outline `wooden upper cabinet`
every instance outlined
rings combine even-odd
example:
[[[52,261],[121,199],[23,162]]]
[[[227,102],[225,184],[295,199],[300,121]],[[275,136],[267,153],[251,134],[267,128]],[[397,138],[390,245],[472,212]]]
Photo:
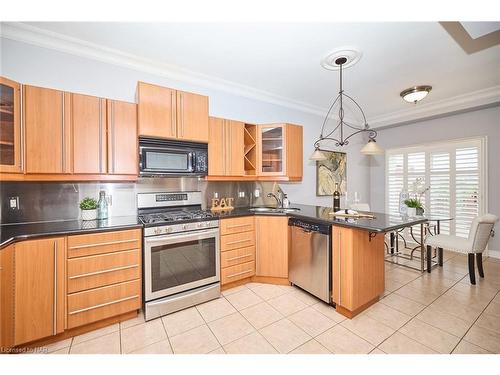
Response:
[[[65,309],[65,237],[20,242],[15,244],[14,313],[15,318],[14,327],[14,346],[57,334],[64,331]]]
[[[21,97],[20,92],[21,85],[18,83],[0,76],[0,172],[13,173],[23,173],[22,156],[20,102]]]
[[[138,82],[138,117],[139,135],[144,136],[164,138],[177,138],[176,113],[176,103],[177,97],[176,90],[142,82]]]
[[[297,180],[302,180],[303,172],[303,126],[287,124],[286,127],[286,174],[290,179]]]
[[[72,172],[76,174],[104,174],[107,172],[106,135],[106,106],[105,99],[84,95],[71,93],[67,93],[69,105],[65,106],[66,118],[70,118],[72,130],[72,150],[73,168]]]
[[[210,117],[209,126],[208,153],[209,151],[209,176],[240,176],[244,175],[244,123],[237,121],[224,119],[220,118]]]
[[[112,174],[133,175],[138,175],[138,146],[137,123],[137,104],[111,100],[107,100],[107,106],[108,152],[108,173]]]
[[[36,173],[57,174],[70,172],[71,136],[64,110],[65,102],[65,94],[61,91],[50,89],[31,86],[24,86],[24,106],[26,169],[26,173]]]
[[[244,128],[245,124],[242,122],[231,120],[226,120],[226,125],[227,135],[226,139],[227,143],[226,149],[227,165],[227,175],[236,176],[243,176],[245,172],[244,169]]]
[[[256,244],[256,276],[284,278],[288,278],[288,218],[280,216],[255,216],[255,222]]]
[[[211,117],[209,119],[209,128],[208,151],[208,172],[209,176],[224,176],[226,173],[226,165],[227,159],[226,159],[224,130],[225,126],[225,120],[221,118]]]
[[[177,138],[184,140],[208,143],[208,97],[201,95],[181,91],[177,91]]]

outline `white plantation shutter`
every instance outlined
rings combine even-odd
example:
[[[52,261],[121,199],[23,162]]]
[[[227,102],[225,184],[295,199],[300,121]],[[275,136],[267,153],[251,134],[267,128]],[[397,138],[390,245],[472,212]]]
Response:
[[[422,178],[423,186],[431,188],[421,198],[427,215],[455,218],[452,222],[441,222],[441,233],[467,237],[471,223],[474,217],[485,213],[486,201],[486,190],[484,172],[485,164],[484,155],[486,138],[476,138],[467,140],[454,141],[389,150],[386,153],[386,211],[395,214],[399,214],[399,194],[403,189],[411,190],[412,184],[417,178]],[[418,228],[414,228],[414,234],[419,235]]]

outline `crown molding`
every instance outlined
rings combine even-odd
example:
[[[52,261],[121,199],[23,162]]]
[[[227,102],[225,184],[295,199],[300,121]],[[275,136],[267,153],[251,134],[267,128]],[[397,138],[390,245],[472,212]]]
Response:
[[[371,128],[377,128],[424,120],[429,118],[441,116],[449,114],[471,110],[482,107],[494,105],[500,103],[500,85],[471,92],[435,102],[426,103],[408,104],[410,108],[405,110],[389,113],[385,115],[373,117],[368,121]]]
[[[93,43],[29,25],[19,22],[1,22],[0,27],[0,37],[22,42],[45,48],[140,71],[190,84],[276,105],[319,116],[324,117],[328,109],[295,100],[252,87],[215,77],[181,68],[177,66],[159,62]],[[419,121],[456,112],[465,111],[500,103],[500,85],[472,92],[435,102],[421,103],[407,109],[368,118],[369,125],[372,129],[406,123]]]
[[[2,22],[0,26],[0,37],[13,40],[78,56],[136,70],[202,87],[281,106],[304,112],[322,116],[327,112],[324,108],[295,100],[252,87],[175,66],[144,58],[139,56],[72,37],[19,22]]]

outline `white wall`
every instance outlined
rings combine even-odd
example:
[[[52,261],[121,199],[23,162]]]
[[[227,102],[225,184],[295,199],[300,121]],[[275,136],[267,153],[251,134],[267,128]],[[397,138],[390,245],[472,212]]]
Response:
[[[500,196],[499,192],[500,182],[500,106],[494,107],[445,117],[387,129],[380,131],[377,140],[380,145],[386,149],[440,141],[478,136],[487,136],[488,192],[488,204],[487,211],[500,217]],[[371,186],[371,203],[374,211],[384,212],[385,207],[385,156],[377,156],[371,160],[370,178]],[[490,249],[500,252],[500,223],[497,227],[497,235],[490,241]]]
[[[313,142],[319,133],[323,118],[296,110],[229,94],[204,87],[197,87],[185,82],[176,81],[163,77],[56,51],[2,38],[0,38],[1,48],[1,56],[0,75],[22,83],[128,101],[135,101],[136,84],[139,80],[208,95],[210,115],[241,120],[253,123],[288,122],[304,125],[304,177],[302,182],[297,184],[287,184],[282,186],[292,202],[308,204],[332,205],[331,197],[315,197],[315,166],[308,159],[313,147]],[[359,192],[363,200],[369,200],[369,159],[359,154],[360,144],[352,144],[348,150],[348,190]]]

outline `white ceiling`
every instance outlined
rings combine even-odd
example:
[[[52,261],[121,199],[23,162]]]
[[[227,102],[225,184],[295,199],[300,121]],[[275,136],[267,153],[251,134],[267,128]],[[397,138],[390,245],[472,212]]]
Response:
[[[354,46],[363,52],[362,58],[357,64],[345,71],[344,84],[346,92],[358,100],[365,111],[369,123],[374,119],[389,117],[394,113],[417,111],[414,106],[401,100],[398,93],[409,86],[427,84],[434,86],[432,92],[418,106],[425,108],[471,92],[500,86],[500,45],[470,55],[466,54],[437,22],[403,23],[182,23],[63,23],[28,23],[30,25],[144,58],[254,88],[321,111],[327,108],[338,91],[338,72],[327,71],[320,66],[321,59],[331,51],[344,46]]]

